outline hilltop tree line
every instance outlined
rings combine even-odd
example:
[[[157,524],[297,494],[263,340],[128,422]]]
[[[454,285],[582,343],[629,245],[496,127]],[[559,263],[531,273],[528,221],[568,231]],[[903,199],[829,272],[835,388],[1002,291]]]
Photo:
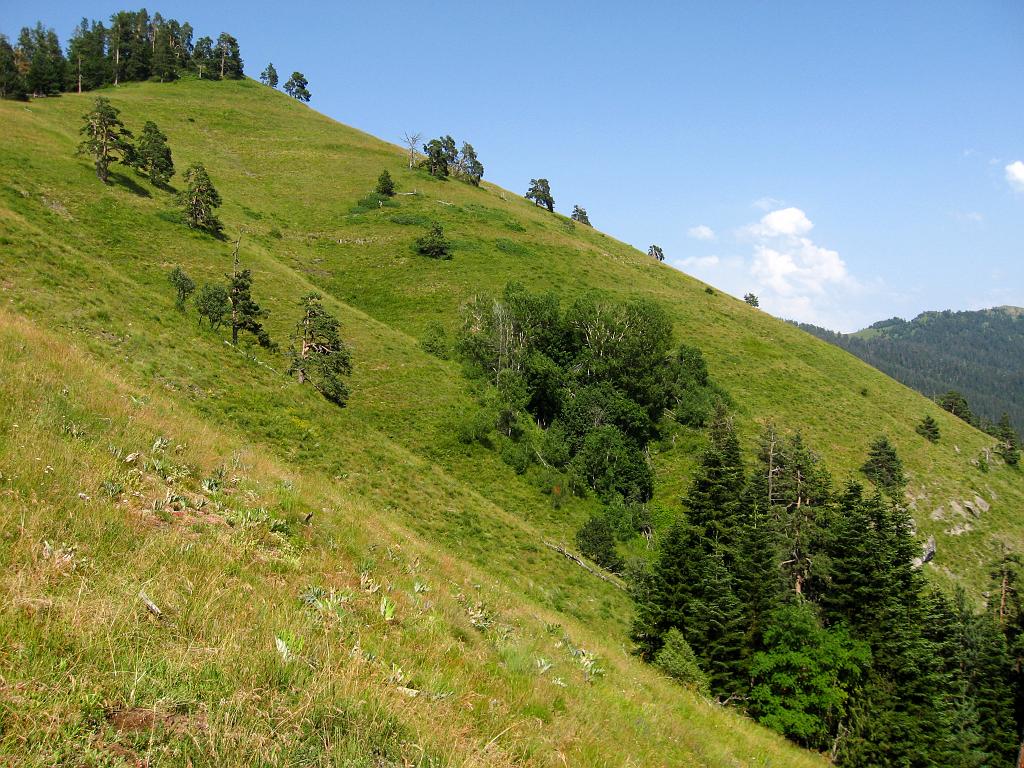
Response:
[[[65,91],[81,92],[132,81],[173,81],[185,73],[191,73],[203,79],[241,79],[245,73],[237,39],[228,32],[221,32],[216,39],[206,36],[193,40],[194,30],[190,23],[165,18],[159,13],[150,14],[144,9],[137,11],[118,11],[111,16],[108,23],[83,18],[74,31],[65,53],[54,30],[38,22],[34,28],[24,27],[13,45],[5,36],[0,35],[0,97],[22,99],[32,96],[53,96]]]
[[[1014,308],[997,308],[989,310],[957,312],[926,312],[909,321],[897,318],[875,323],[862,335],[839,334],[815,326],[800,324],[801,328],[852,353],[901,382],[930,397],[936,397],[951,390],[962,393],[972,406],[972,416],[966,420],[984,429],[998,423],[1004,412],[1017,432],[1024,428],[1024,317]]]
[[[877,488],[870,492],[854,481],[837,490],[827,470],[799,434],[784,435],[770,423],[763,428],[752,470],[746,470],[734,426],[722,411],[710,426],[710,439],[682,505],[684,509],[663,537],[653,566],[637,566],[630,579],[637,612],[631,633],[640,655],[692,687],[739,706],[756,719],[802,745],[825,753],[844,766],[919,765],[965,766],[1012,765],[1019,745],[1024,618],[1019,591],[1020,563],[1012,558],[998,564],[987,610],[977,613],[961,590],[950,598],[928,585],[920,569],[920,550],[909,513],[900,502],[905,481],[896,451],[884,437],[875,441],[862,471]]]

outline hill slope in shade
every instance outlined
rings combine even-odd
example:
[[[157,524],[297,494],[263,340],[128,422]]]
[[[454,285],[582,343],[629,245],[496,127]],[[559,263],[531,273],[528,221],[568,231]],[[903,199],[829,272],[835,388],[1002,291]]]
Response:
[[[1016,307],[998,307],[987,310],[926,312],[909,321],[898,318],[879,322],[855,334],[838,334],[815,326],[799,325],[805,330],[848,351],[903,383],[930,397],[952,390],[960,391],[967,399],[977,417],[995,424],[1006,412],[1019,432],[1024,426],[1024,320],[1021,309]]]
[[[224,337],[177,313],[166,273],[180,264],[201,284],[230,270],[230,244],[186,229],[169,194],[121,169],[109,188],[74,151],[90,95],[0,105],[5,134],[0,145],[0,354],[4,371],[0,439],[5,604],[1,661],[11,693],[4,749],[30,748],[46,764],[59,744],[111,754],[137,748],[152,732],[132,722],[158,719],[161,744],[206,760],[336,758],[359,764],[562,765],[680,764],[811,765],[819,762],[765,731],[671,686],[628,655],[629,598],[548,549],[544,541],[568,542],[594,503],[574,498],[558,508],[489,450],[457,442],[453,425],[474,403],[457,363],[428,356],[416,341],[431,322],[455,329],[460,305],[477,291],[498,291],[511,279],[572,298],[587,290],[656,299],[671,315],[678,337],[703,348],[713,376],[732,394],[749,448],[763,418],[802,431],[839,479],[853,477],[876,433],[889,433],[905,462],[920,534],[939,541],[929,574],[981,594],[988,564],[1004,546],[1019,550],[1023,536],[1021,475],[994,461],[986,473],[976,463],[993,441],[847,353],[718,292],[589,227],[575,227],[488,183],[480,189],[407,170],[400,149],[337,123],[253,82],[131,85],[108,93],[130,128],[152,119],[168,134],[178,169],[203,161],[225,201],[221,216],[253,273],[272,337],[284,343],[295,321],[299,296],[317,289],[354,347],[353,397],[342,411],[283,376],[283,356],[225,345]],[[658,502],[676,510],[700,438],[685,438],[654,451]],[[451,262],[420,258],[411,243],[436,219],[456,245]],[[386,167],[405,193],[393,209],[354,206]],[[925,413],[940,423],[944,439],[932,446],[913,431]],[[163,611],[158,618],[145,610],[139,589]],[[578,648],[598,654],[598,675]],[[327,748],[310,734],[336,734]]]

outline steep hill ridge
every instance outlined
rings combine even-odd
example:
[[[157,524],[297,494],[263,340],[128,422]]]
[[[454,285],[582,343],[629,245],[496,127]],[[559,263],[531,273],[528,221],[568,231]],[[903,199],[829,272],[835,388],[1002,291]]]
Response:
[[[511,278],[571,297],[589,289],[654,298],[669,310],[679,336],[703,348],[713,375],[733,394],[748,440],[763,417],[802,431],[839,477],[854,475],[874,434],[889,433],[907,465],[920,533],[938,538],[938,553],[928,568],[939,578],[964,582],[977,597],[1000,540],[1015,548],[1022,540],[1020,476],[995,462],[986,474],[972,463],[993,441],[865,364],[584,226],[575,227],[490,184],[478,189],[408,171],[398,148],[343,126],[255,83],[134,84],[108,93],[132,128],[151,118],[168,134],[178,168],[203,161],[225,200],[222,218],[229,233],[244,231],[241,251],[276,339],[285,340],[297,316],[296,300],[313,287],[322,292],[354,347],[356,365],[350,406],[341,411],[283,377],[281,359],[244,347],[238,350],[176,313],[165,273],[179,263],[199,281],[218,279],[229,267],[230,245],[190,231],[177,218],[171,196],[124,172],[106,189],[73,150],[90,95],[0,105],[6,135],[0,146],[0,238],[4,369],[18,372],[6,382],[0,438],[4,492],[11,500],[3,550],[11,605],[50,600],[45,609],[9,609],[9,648],[51,643],[45,622],[80,653],[79,677],[98,671],[109,639],[128,633],[154,684],[138,692],[113,673],[63,704],[34,689],[19,712],[80,713],[89,701],[114,700],[125,710],[153,708],[162,717],[203,715],[229,755],[259,754],[233,739],[218,701],[196,701],[198,683],[176,690],[166,682],[163,624],[148,622],[132,597],[142,583],[192,628],[174,641],[178,673],[197,682],[206,668],[189,653],[196,636],[215,649],[213,667],[240,669],[221,689],[235,693],[276,681],[269,709],[293,727],[295,751],[309,722],[288,714],[295,695],[275,670],[274,633],[289,625],[322,675],[324,688],[305,703],[319,713],[333,684],[358,701],[380,686],[383,711],[409,715],[387,759],[414,743],[461,764],[574,764],[622,764],[629,755],[642,764],[815,764],[768,732],[674,690],[624,654],[630,607],[625,595],[545,548],[544,540],[568,541],[591,507],[584,499],[557,508],[487,450],[463,446],[453,437],[452,420],[474,402],[456,363],[428,356],[415,341],[431,321],[455,328],[459,306],[476,291],[497,291]],[[293,519],[289,549],[212,521],[166,522],[156,496],[141,489],[147,511],[138,522],[96,489],[162,433],[193,467],[191,486],[242,451],[247,508],[278,508]],[[353,624],[342,633],[345,654],[361,643],[407,672],[389,676],[372,663],[357,675],[329,661],[337,646],[296,603],[297,594],[313,583],[353,590]],[[461,586],[435,592],[443,619],[425,611],[399,629],[375,617],[377,593],[364,591],[358,574],[396,584],[396,601],[408,617],[420,603],[406,567],[418,557],[444,573],[431,579]],[[605,677],[588,683],[569,655],[562,689],[531,665],[571,646],[543,626],[557,622],[577,644],[611,660]],[[430,709],[424,696],[391,695],[424,650],[449,681],[415,679],[412,690],[453,690],[469,714]],[[679,444],[654,454],[658,499],[671,506],[686,483],[694,444]],[[50,575],[41,542],[75,544],[103,570],[67,578]],[[441,220],[456,247],[449,263],[419,258],[410,247],[426,220]],[[397,208],[353,209],[386,167],[405,193]],[[517,607],[496,623],[519,627],[509,641],[481,619],[477,603]],[[940,423],[944,439],[933,447],[913,431],[926,412]],[[61,686],[64,672],[26,667],[21,682]],[[71,743],[95,743],[97,712],[83,717]],[[468,645],[484,675],[475,678],[454,660]],[[951,523],[946,510],[978,497],[985,503]],[[376,621],[402,650],[390,650],[366,628]],[[270,717],[244,726],[266,738],[279,726]],[[415,722],[451,716],[453,725],[431,733]],[[351,733],[364,727],[359,716],[332,712]],[[460,627],[475,616],[486,632],[462,638]],[[224,568],[232,574],[222,586],[195,590]],[[403,561],[380,554],[396,542],[408,550]],[[244,663],[244,647],[260,648],[255,668]],[[18,714],[15,733],[30,732],[31,716]],[[521,722],[534,719],[549,725],[531,736]],[[446,628],[456,640],[441,644],[431,627]],[[131,558],[119,552],[121,534],[131,536]],[[71,618],[91,611],[98,618],[84,627]],[[40,731],[40,756],[57,738]],[[161,415],[141,417],[118,399]],[[308,535],[299,522],[314,512]]]

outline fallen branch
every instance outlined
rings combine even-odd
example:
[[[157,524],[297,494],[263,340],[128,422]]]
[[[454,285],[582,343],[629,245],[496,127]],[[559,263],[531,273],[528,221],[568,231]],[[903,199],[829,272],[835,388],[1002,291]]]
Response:
[[[557,552],[578,565],[585,570],[600,579],[624,591],[628,591],[626,584],[620,579],[609,574],[604,573],[592,567],[580,557],[560,545],[545,541],[544,545]]]

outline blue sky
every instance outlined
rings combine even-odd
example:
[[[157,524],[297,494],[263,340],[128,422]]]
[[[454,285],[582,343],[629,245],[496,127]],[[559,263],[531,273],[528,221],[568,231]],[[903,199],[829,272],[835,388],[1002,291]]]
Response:
[[[272,60],[283,77],[296,68],[308,76],[316,110],[394,142],[406,130],[471,141],[486,166],[486,179],[523,193],[531,177],[548,177],[560,212],[584,205],[595,226],[642,249],[658,242],[672,264],[737,295],[753,290],[766,311],[847,331],[893,315],[910,316],[924,310],[1024,303],[1024,4],[1018,0],[955,2],[479,3],[387,3],[171,3],[148,8],[193,24],[198,36],[228,30],[239,38],[248,74],[255,76]],[[21,26],[42,19],[65,40],[79,17],[106,18],[124,3],[0,2],[0,29],[13,37]]]

